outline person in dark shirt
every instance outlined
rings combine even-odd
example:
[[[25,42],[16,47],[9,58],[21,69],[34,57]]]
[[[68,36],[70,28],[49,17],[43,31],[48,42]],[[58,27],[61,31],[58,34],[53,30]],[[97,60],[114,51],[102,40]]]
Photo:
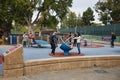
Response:
[[[0,38],[2,38],[3,32],[0,28]]]
[[[71,36],[72,38],[72,33],[70,32],[68,35],[70,44],[71,44],[72,39]]]
[[[77,39],[74,39],[73,46],[76,46],[77,42]],[[74,37],[77,37],[77,34],[75,32]]]
[[[57,36],[57,32],[55,32],[50,36],[49,40],[50,38],[51,50],[52,48],[51,54],[55,55],[55,50],[57,46],[58,37]]]
[[[114,48],[114,42],[116,38],[116,36],[114,32],[111,32],[111,47]]]

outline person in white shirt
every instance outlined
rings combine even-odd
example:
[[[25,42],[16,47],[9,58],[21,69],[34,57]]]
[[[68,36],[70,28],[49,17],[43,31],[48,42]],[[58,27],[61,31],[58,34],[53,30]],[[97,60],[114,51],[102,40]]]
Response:
[[[28,47],[31,47],[32,45],[32,43],[34,36],[31,31],[28,35]]]
[[[77,39],[77,42],[78,54],[81,54],[80,45],[82,38],[81,34],[78,32],[77,35],[78,36],[73,38],[73,39]]]
[[[27,47],[28,36],[27,33],[24,33],[23,36],[23,46],[26,47]]]

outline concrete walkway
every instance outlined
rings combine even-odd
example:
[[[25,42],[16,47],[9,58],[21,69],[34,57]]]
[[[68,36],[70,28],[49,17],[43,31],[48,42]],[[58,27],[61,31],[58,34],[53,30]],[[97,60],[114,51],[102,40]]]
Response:
[[[112,68],[98,68],[86,69],[82,69],[66,70],[58,71],[44,72],[37,74],[24,76],[16,78],[0,78],[0,80],[120,80],[120,67],[116,67]]]

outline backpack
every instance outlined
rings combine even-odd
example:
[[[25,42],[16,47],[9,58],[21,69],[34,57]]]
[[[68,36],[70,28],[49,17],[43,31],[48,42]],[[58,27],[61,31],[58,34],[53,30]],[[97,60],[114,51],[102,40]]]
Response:
[[[50,37],[50,43],[57,44],[58,38],[54,35]]]

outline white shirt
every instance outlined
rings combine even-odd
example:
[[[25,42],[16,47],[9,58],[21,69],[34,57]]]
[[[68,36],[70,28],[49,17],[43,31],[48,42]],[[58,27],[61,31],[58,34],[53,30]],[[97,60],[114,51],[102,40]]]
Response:
[[[23,34],[23,41],[27,41],[28,37],[26,34]]]
[[[77,43],[80,43],[82,39],[82,37],[80,35],[79,37],[75,37],[72,39],[77,39]]]

